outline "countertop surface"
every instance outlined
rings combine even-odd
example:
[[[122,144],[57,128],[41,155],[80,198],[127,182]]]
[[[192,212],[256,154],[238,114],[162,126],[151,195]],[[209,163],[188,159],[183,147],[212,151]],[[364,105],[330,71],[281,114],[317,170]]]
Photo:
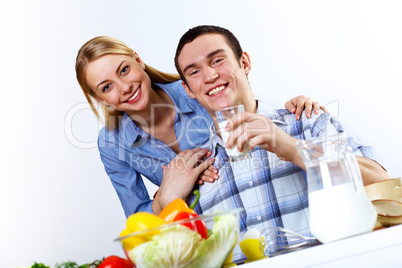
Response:
[[[364,234],[325,244],[323,244],[308,248],[244,264],[240,267],[250,268],[257,267],[342,267],[382,267],[402,267],[402,225],[399,225],[377,230]]]

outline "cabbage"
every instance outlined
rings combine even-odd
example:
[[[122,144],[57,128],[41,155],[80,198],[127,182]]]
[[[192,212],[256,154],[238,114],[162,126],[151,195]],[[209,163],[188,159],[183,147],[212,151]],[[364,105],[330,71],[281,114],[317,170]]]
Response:
[[[237,218],[232,214],[227,214],[223,215],[217,216],[214,219],[214,224],[212,230],[213,233],[209,236],[207,240],[203,240],[197,250],[193,261],[189,267],[221,267],[227,257],[233,249],[237,241],[238,237],[238,233]]]
[[[193,258],[195,251],[198,247],[201,241],[201,236],[196,232],[182,225],[177,225],[164,229],[162,229],[159,235],[153,236],[153,240],[139,245],[129,252],[130,257],[136,265],[138,267],[188,267]]]
[[[233,249],[238,237],[238,233],[237,218],[232,214],[214,216],[214,224],[212,228],[212,233],[206,240],[202,240],[200,235],[196,232],[182,225],[177,225],[167,228],[161,230],[160,234],[154,235],[152,241],[146,242],[139,245],[128,252],[131,260],[139,267],[221,267],[226,258]]]

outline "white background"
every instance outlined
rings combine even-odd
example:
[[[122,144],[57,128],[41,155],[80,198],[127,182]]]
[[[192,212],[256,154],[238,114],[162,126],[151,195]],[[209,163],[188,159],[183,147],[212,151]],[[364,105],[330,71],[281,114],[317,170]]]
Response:
[[[400,92],[402,88],[402,5],[400,1],[355,1],[282,1],[250,0],[156,1],[100,0],[26,1],[2,1],[0,5],[1,126],[0,137],[0,267],[29,266],[35,261],[53,265],[70,259],[81,264],[114,254],[124,256],[120,246],[113,240],[125,226],[125,217],[118,198],[104,170],[95,145],[100,125],[90,111],[76,80],[74,67],[76,54],[81,45],[94,36],[107,35],[117,37],[136,50],[146,63],[164,71],[175,72],[173,60],[175,49],[180,36],[188,29],[199,24],[214,24],[229,28],[240,40],[245,51],[249,52],[253,66],[249,79],[256,97],[277,108],[282,107],[286,100],[303,93],[326,105],[343,122],[348,133],[362,138],[374,146],[380,161],[388,170],[391,177],[401,176],[401,118]]]

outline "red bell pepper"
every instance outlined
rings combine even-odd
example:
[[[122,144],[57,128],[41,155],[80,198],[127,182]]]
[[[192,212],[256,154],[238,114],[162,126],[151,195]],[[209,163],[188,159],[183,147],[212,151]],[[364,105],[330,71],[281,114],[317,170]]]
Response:
[[[208,230],[204,221],[200,219],[200,220],[191,221],[186,223],[181,224],[189,228],[194,231],[196,231],[200,234],[203,239],[207,239],[208,237]],[[174,219],[174,221],[177,221],[187,219],[193,219],[198,217],[199,216],[195,213],[183,212],[179,212]]]
[[[208,237],[208,230],[205,222],[202,219],[193,221],[181,224],[187,227],[194,231],[197,231],[203,239],[207,239]],[[193,211],[187,211],[182,211],[178,213],[177,214],[172,221],[176,221],[188,219],[193,219],[198,217],[197,213]],[[199,200],[200,196],[199,190],[195,190],[194,193],[196,197],[194,201],[190,206],[189,208],[191,209],[195,207],[195,206]]]

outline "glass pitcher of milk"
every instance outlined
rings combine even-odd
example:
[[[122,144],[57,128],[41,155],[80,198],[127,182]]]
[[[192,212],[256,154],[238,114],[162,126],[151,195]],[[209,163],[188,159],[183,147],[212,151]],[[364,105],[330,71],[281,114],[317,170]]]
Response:
[[[340,133],[334,136],[328,136],[316,138],[309,140],[299,140],[297,143],[297,149],[303,159],[306,169],[307,174],[310,217],[310,231],[320,242],[325,243],[360,234],[371,231],[374,227],[377,217],[377,213],[366,193],[363,184],[359,167],[355,155],[352,150],[348,145],[348,138],[344,133]]]

